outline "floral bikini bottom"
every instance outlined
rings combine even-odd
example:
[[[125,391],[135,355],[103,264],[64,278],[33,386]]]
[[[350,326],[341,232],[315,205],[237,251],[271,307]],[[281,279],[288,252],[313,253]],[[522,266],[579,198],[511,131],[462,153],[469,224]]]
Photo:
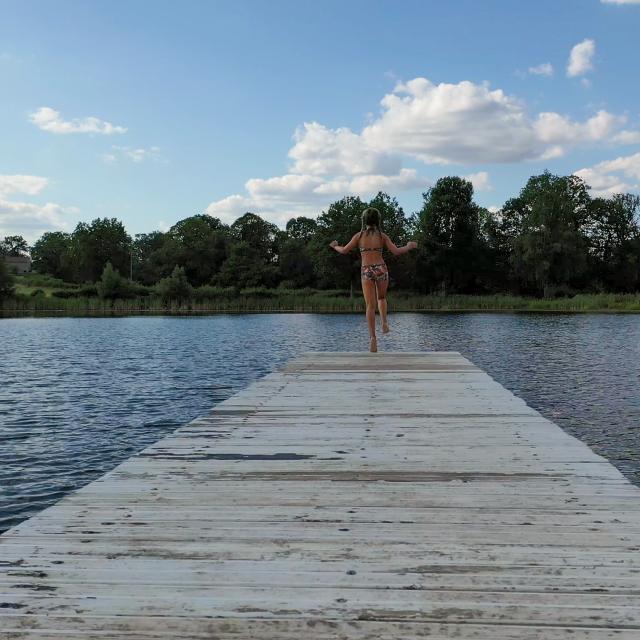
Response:
[[[385,263],[380,263],[376,264],[364,265],[361,268],[361,279],[377,282],[380,282],[388,280],[388,271]]]

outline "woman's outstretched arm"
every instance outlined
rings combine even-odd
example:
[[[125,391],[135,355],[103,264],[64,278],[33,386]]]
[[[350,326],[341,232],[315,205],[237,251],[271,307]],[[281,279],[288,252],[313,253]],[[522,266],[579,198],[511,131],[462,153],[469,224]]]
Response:
[[[408,242],[405,246],[397,247],[393,242],[387,235],[383,233],[382,235],[386,247],[392,254],[397,255],[401,255],[406,253],[413,249],[417,248],[417,243],[413,241]]]
[[[356,247],[361,233],[356,233],[348,243],[344,246],[340,246],[336,240],[335,240],[330,243],[330,246],[339,253],[346,254]]]

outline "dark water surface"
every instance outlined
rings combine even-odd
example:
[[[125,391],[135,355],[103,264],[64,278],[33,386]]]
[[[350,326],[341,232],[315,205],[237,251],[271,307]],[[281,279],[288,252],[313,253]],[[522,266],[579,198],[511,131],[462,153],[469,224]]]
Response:
[[[363,315],[266,314],[262,315],[223,315],[200,317],[46,318],[0,319],[0,532],[59,500],[62,495],[95,479],[125,459],[194,418],[300,352],[308,350],[365,350],[368,344]],[[636,484],[640,484],[640,315],[484,314],[450,314],[393,314],[391,335],[379,338],[379,350],[458,350],[530,405],[605,456]]]

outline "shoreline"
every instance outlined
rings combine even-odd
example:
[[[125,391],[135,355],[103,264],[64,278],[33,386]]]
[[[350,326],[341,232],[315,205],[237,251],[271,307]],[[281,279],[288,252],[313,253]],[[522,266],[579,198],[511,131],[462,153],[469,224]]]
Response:
[[[255,288],[237,291],[221,290],[217,296],[194,295],[190,298],[167,300],[155,295],[118,298],[102,298],[95,296],[77,296],[70,292],[54,291],[50,296],[38,291],[37,295],[20,295],[0,302],[0,317],[50,316],[57,317],[68,317],[177,315],[188,316],[230,314],[365,314],[365,303],[359,292],[351,296],[347,290],[286,290]],[[390,313],[440,314],[445,313],[563,313],[578,314],[591,313],[640,313],[640,293],[625,293],[576,294],[569,296],[543,298],[502,294],[454,294],[446,295],[413,293],[401,290],[390,293],[387,297]]]
[[[199,310],[177,309],[173,311],[169,309],[152,309],[97,311],[93,312],[87,311],[74,313],[67,310],[54,309],[46,310],[8,310],[0,311],[0,318],[57,317],[92,318],[162,316],[190,317],[201,316],[233,315],[294,314],[342,315],[362,315],[365,310],[337,310],[301,309],[297,308],[287,309],[278,308],[268,309],[203,309]],[[640,314],[640,309],[577,309],[483,308],[417,308],[415,309],[389,309],[389,314],[432,314],[436,315],[453,314],[527,314],[586,315],[592,314],[599,315],[627,315]]]

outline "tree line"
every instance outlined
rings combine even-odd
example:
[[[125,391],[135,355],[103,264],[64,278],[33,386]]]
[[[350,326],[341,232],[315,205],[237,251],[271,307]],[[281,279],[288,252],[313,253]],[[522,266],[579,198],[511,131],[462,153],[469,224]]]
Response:
[[[95,283],[101,279],[108,263],[112,272],[143,285],[153,285],[175,274],[193,287],[208,285],[239,288],[261,287],[350,289],[359,286],[359,255],[339,256],[328,247],[334,238],[345,244],[361,227],[361,212],[369,205],[381,210],[384,231],[399,245],[415,239],[420,248],[400,258],[387,256],[393,287],[425,293],[505,293],[542,296],[567,295],[578,292],[632,292],[640,290],[640,196],[620,193],[607,198],[590,196],[588,185],[577,176],[558,176],[546,171],[529,179],[517,197],[509,199],[499,211],[489,211],[474,202],[472,183],[458,176],[443,177],[423,194],[422,209],[407,216],[394,197],[380,191],[370,202],[351,195],[333,203],[315,219],[300,216],[289,220],[283,230],[254,213],[246,213],[230,225],[206,214],[193,215],[177,222],[166,232],[157,231],[130,236],[117,218],[101,218],[78,224],[72,233],[47,232],[30,247],[20,236],[9,236],[0,243],[1,253],[17,255],[30,251],[34,270],[73,283]]]

